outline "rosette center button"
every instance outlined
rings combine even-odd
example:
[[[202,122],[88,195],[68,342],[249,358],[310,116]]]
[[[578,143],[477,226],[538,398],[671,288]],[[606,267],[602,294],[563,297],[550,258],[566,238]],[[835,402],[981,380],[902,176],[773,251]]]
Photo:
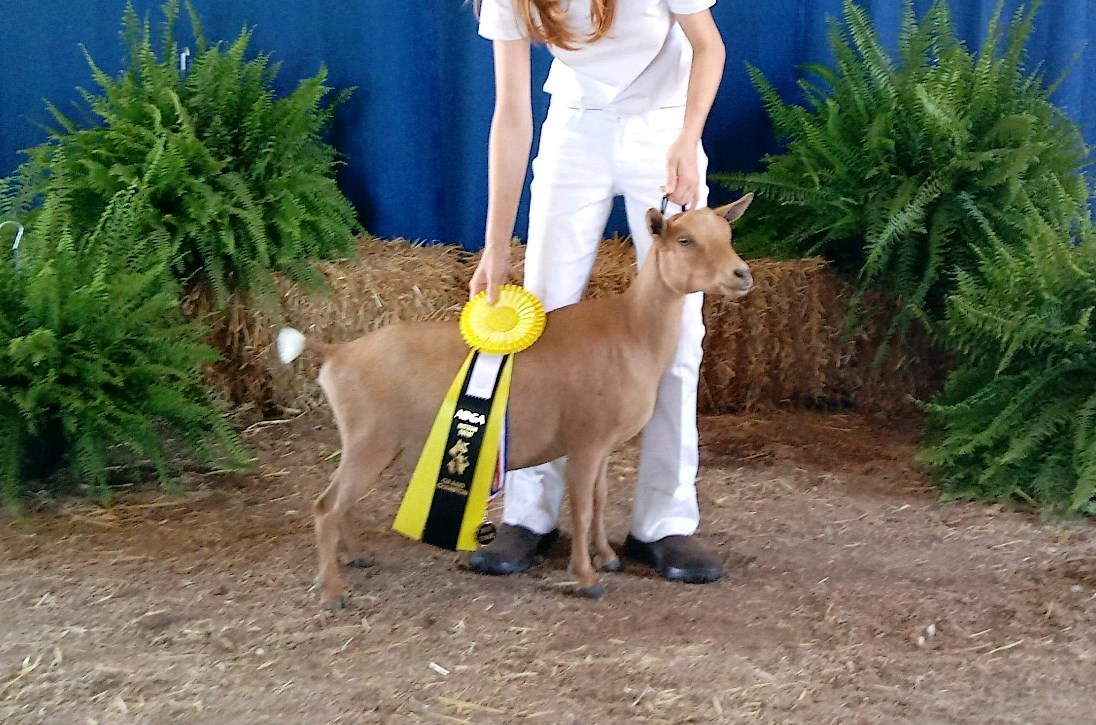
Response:
[[[497,306],[491,309],[487,317],[486,323],[493,329],[502,332],[508,332],[514,329],[520,323],[520,315],[516,310],[508,306]]]

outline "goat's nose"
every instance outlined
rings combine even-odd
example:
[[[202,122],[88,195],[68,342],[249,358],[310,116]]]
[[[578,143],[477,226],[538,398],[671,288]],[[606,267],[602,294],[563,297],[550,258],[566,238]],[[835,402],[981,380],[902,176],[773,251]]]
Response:
[[[734,276],[742,281],[747,285],[752,285],[752,274],[749,268],[745,266],[734,269]]]

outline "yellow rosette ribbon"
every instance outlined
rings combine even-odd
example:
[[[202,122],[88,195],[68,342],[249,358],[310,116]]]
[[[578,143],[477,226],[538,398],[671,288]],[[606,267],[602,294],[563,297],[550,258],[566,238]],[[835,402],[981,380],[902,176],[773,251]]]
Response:
[[[479,293],[464,306],[460,319],[460,333],[471,349],[441,405],[394,522],[393,529],[409,537],[450,550],[471,551],[493,538],[494,526],[486,521],[487,504],[499,492],[505,471],[506,409],[512,375],[513,355],[531,346],[541,336],[546,324],[546,313],[537,297],[520,286],[503,285],[496,305],[488,304],[485,293]]]
[[[491,306],[487,301],[486,292],[480,292],[463,307],[460,319],[460,331],[466,343],[474,350],[490,354],[508,355],[517,353],[531,346],[540,336],[545,328],[546,316],[542,305],[537,297],[522,287],[514,285],[505,285],[500,288],[498,302]]]

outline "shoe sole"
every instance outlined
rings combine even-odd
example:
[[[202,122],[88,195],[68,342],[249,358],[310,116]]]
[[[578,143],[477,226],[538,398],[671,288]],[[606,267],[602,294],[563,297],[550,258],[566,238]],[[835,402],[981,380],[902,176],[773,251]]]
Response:
[[[702,584],[713,583],[722,579],[722,571],[717,571],[712,569],[697,571],[672,567],[655,567],[658,574],[665,579],[672,581],[688,584]]]

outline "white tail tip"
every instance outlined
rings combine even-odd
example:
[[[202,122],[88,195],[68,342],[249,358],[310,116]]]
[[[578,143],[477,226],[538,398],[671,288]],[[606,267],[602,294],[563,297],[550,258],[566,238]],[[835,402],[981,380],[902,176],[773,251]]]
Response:
[[[284,328],[279,331],[276,346],[279,358],[284,365],[292,362],[299,357],[305,348],[306,338],[302,333],[292,328]]]

